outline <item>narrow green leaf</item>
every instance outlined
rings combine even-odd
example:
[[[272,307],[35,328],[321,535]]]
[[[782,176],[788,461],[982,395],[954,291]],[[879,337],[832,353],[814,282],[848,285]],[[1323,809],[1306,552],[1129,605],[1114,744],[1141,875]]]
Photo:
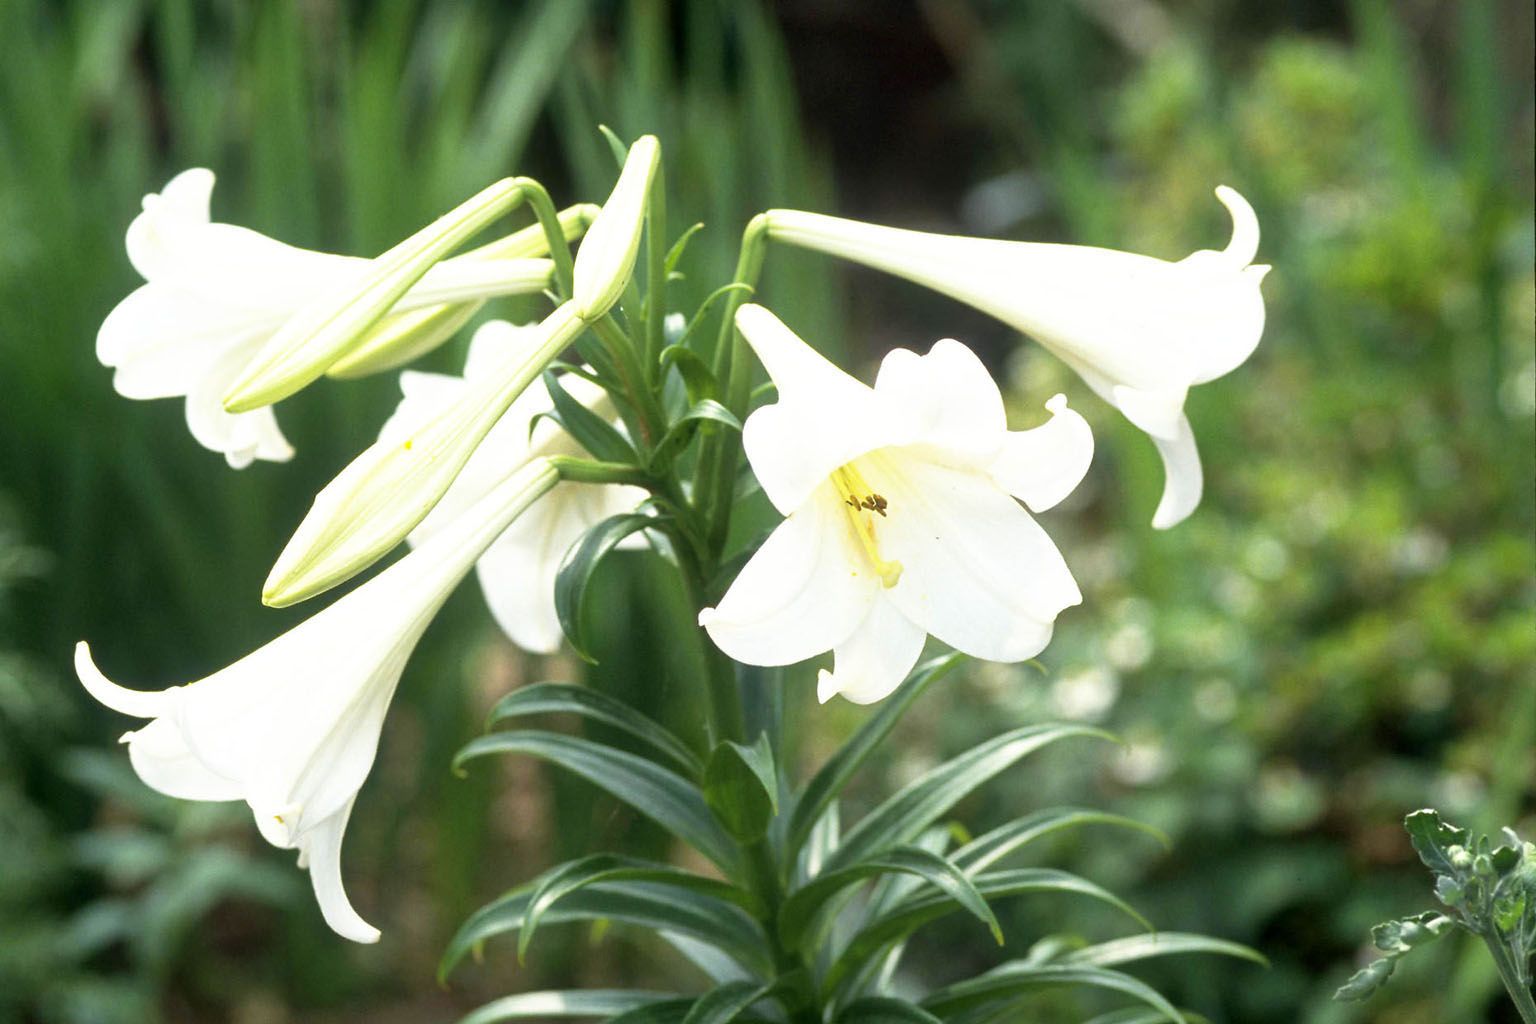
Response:
[[[1267,967],[1270,963],[1260,952],[1240,944],[1196,934],[1172,932],[1155,932],[1144,935],[1131,936],[1085,947],[1066,954],[1057,962],[1100,967],[1110,967],[1160,956],[1202,953],[1227,956],[1250,961]]]
[[[659,357],[661,366],[675,365],[683,381],[690,404],[719,396],[719,385],[710,368],[701,356],[681,343],[675,343],[663,349]]]
[[[656,931],[686,935],[735,960],[747,973],[765,977],[773,967],[766,954],[768,940],[756,922],[736,905],[709,896],[673,886],[641,882],[601,882],[572,893],[544,913],[543,926],[582,921],[615,921]],[[443,980],[466,955],[490,939],[522,929],[534,886],[528,885],[507,894],[474,912],[447,944],[439,965],[439,981]]]
[[[637,462],[634,448],[613,424],[571,396],[560,383],[558,375],[546,369],[543,374],[543,381],[553,403],[553,417],[566,432],[591,455],[600,460],[625,464]]]
[[[487,725],[495,725],[512,718],[551,713],[572,713],[620,730],[670,761],[690,778],[697,779],[702,775],[703,764],[688,746],[663,726],[626,703],[589,687],[557,682],[543,682],[522,687],[503,697],[490,712]]]
[[[964,655],[953,653],[925,662],[895,691],[881,703],[878,708],[820,769],[809,782],[791,816],[787,838],[787,848],[792,854],[802,847],[814,826],[848,781],[926,688],[960,663]]]
[[[746,981],[725,984],[700,997],[693,1005],[684,1020],[684,1024],[729,1024],[737,1019],[753,1004],[767,995],[772,987]]]
[[[726,408],[711,399],[704,398],[697,401],[685,412],[671,423],[662,439],[648,460],[648,469],[654,473],[663,472],[691,441],[701,425],[712,422],[721,424],[728,428],[739,432],[742,428],[740,421]]]
[[[665,257],[664,264],[665,271],[670,274],[674,271],[692,238],[705,227],[704,222],[697,222],[682,233],[670,248]]]
[[[636,1008],[608,1019],[604,1024],[681,1024],[696,1001],[690,998],[683,998]]]
[[[703,793],[706,804],[726,830],[742,842],[753,842],[762,838],[778,809],[777,778],[771,749],[765,732],[751,747],[725,740],[715,747],[705,768]]]
[[[849,1004],[836,1018],[837,1024],[942,1024],[942,1020],[921,1007],[904,1000],[888,997],[876,996],[862,998]]]
[[[610,517],[588,530],[567,554],[557,574],[555,589],[556,610],[562,629],[578,655],[590,662],[595,661],[589,653],[581,625],[581,614],[587,587],[602,559],[627,537],[657,523],[653,517],[635,513],[625,513]]]
[[[597,854],[563,864],[545,873],[533,886],[518,939],[518,960],[524,961],[541,918],[563,898],[588,886],[604,882],[635,881],[663,884],[718,898],[750,910],[753,904],[751,896],[727,882],[699,875],[657,862],[609,854]]]
[[[1160,830],[1131,818],[1087,808],[1066,807],[1047,809],[1024,816],[989,832],[964,845],[952,855],[955,862],[969,875],[985,870],[997,861],[1031,842],[1065,828],[1094,824],[1112,825],[1141,831],[1156,838],[1167,847],[1167,836]]]
[[[1166,1015],[1158,1010],[1151,1010],[1138,1007],[1131,1007],[1109,1012],[1096,1016],[1083,1024],[1163,1024],[1167,1019]],[[1186,1009],[1180,1011],[1190,1024],[1210,1024],[1209,1019]]]
[[[859,861],[875,851],[910,840],[971,791],[1031,753],[1064,738],[1087,736],[1111,740],[1109,733],[1081,724],[1043,724],[1014,729],[979,745],[932,770],[891,797],[858,823],[828,860],[828,868],[835,869]]]
[[[913,875],[927,881],[975,916],[988,927],[996,941],[1001,945],[1004,939],[998,921],[982,896],[958,866],[942,855],[914,846],[904,846],[885,851],[857,864],[819,876],[789,895],[782,906],[779,917],[779,934],[784,945],[791,950],[799,950],[817,913],[832,897],[847,887],[878,876],[894,873]]]
[[[619,168],[623,167],[628,156],[629,146],[623,142],[607,124],[598,124],[598,130],[607,143]]]
[[[1097,967],[1085,966],[1039,965],[1019,962],[1004,965],[976,978],[963,981],[939,990],[922,1001],[925,1008],[942,1015],[984,1007],[989,1004],[1015,1000],[1046,988],[1065,986],[1093,987],[1120,993],[1141,1001],[1161,1015],[1161,1019],[1180,1024],[1189,1024],[1187,1018],[1160,994],[1145,983],[1126,974]]]
[[[453,764],[456,770],[473,758],[501,754],[526,754],[542,758],[585,778],[658,823],[729,872],[736,862],[736,846],[712,817],[699,790],[681,776],[642,757],[577,737],[535,730],[520,730],[490,734],[473,740],[460,751]]]
[[[920,927],[960,908],[960,904],[949,894],[930,894],[909,898],[856,933],[828,970],[824,982],[824,992],[834,992],[862,966],[889,946],[905,938]],[[989,902],[1000,898],[1037,893],[1080,895],[1101,901],[1128,915],[1150,931],[1150,922],[1118,897],[1099,886],[1073,874],[1052,869],[1018,869],[991,873],[972,880],[976,890]]]
[[[545,991],[508,996],[485,1004],[459,1020],[457,1024],[496,1024],[501,1021],[531,1018],[607,1017],[637,1008],[680,998],[677,994],[631,990],[595,990]]]

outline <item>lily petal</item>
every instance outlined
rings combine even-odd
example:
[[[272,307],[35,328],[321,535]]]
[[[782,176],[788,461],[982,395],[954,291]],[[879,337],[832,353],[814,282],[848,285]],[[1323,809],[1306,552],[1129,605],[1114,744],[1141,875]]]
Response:
[[[349,800],[346,806],[306,834],[301,856],[309,872],[316,898],[326,922],[339,935],[360,943],[376,943],[380,937],[380,931],[366,922],[351,905],[344,888],[341,873],[340,859],[343,837],[354,802]]]
[[[823,491],[779,525],[743,569],[717,606],[700,611],[699,622],[721,650],[742,663],[767,666],[788,665],[819,654],[844,641],[867,615],[881,585],[873,571],[855,572],[849,567],[861,564],[862,554],[831,485],[823,484]]]
[[[1164,465],[1165,477],[1164,491],[1151,525],[1157,529],[1168,529],[1186,519],[1200,503],[1203,489],[1203,472],[1196,442],[1188,420],[1181,415],[1175,434],[1171,439],[1152,437]]]
[[[222,402],[223,391],[242,369],[250,352],[237,347],[226,351],[186,390],[185,415],[190,433],[199,444],[212,451],[222,452],[231,468],[243,469],[256,459],[285,463],[293,457],[294,450],[280,430],[273,409],[265,407],[242,413],[227,413]]]
[[[934,462],[910,452],[899,459],[891,452],[879,452],[860,463],[866,478],[888,501],[889,514],[876,525],[880,555],[903,565],[902,576],[887,594],[908,618],[948,645],[979,658],[1004,662],[1020,661],[1040,653],[1050,638],[1053,621],[1062,609],[1080,603],[1082,597],[1058,549],[1032,517],[986,476]]]
[[[1067,405],[1066,396],[1058,394],[1045,404],[1053,416],[1046,424],[1026,431],[1009,432],[1001,450],[990,468],[992,476],[1004,490],[1025,502],[1032,511],[1041,512],[1053,507],[1075,490],[1091,464],[1094,448],[1092,432],[1085,420]]]
[[[1001,447],[1008,427],[1002,397],[992,376],[971,349],[956,340],[946,339],[936,342],[925,356],[906,349],[894,349],[885,356],[875,381],[875,392],[889,407],[892,416],[906,418],[911,435],[955,453],[970,456],[983,463],[991,461]]]
[[[153,789],[179,799],[210,801],[227,801],[243,799],[244,791],[239,780],[227,778],[212,771],[195,754],[187,744],[183,735],[171,718],[159,718],[142,729],[125,735],[124,740],[129,749],[130,763],[141,779]]]
[[[906,617],[891,600],[877,599],[872,603],[865,619],[846,640],[834,647],[834,670],[819,672],[817,692],[819,700],[824,703],[836,693],[857,704],[870,704],[882,699],[896,689],[911,671],[921,654],[928,633]]]

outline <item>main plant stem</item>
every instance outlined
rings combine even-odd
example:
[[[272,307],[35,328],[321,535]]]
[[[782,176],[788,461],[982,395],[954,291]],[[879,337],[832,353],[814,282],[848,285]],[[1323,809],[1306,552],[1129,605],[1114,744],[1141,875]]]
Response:
[[[1498,935],[1483,935],[1484,940],[1491,953],[1500,977],[1525,1024],[1536,1024],[1536,1001],[1533,997],[1531,986],[1520,966],[1513,961],[1506,946]]]

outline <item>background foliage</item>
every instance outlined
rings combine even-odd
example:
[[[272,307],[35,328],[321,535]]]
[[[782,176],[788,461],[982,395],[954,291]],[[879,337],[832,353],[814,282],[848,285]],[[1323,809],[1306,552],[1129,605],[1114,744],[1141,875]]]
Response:
[[[134,283],[121,235],[141,196],[190,163],[216,168],[215,214],[300,244],[375,253],[490,179],[516,170],[548,182],[558,203],[602,197],[613,170],[594,122],[663,138],[674,220],[706,222],[684,265],[703,287],[729,273],[741,224],[757,208],[787,204],[917,227],[1110,245],[1175,258],[1226,238],[1211,185],[1232,183],[1252,199],[1264,225],[1271,327],[1251,364],[1191,399],[1210,484],[1200,513],[1169,535],[1147,528],[1161,476],[1146,440],[1091,399],[1052,360],[991,321],[930,294],[809,256],[770,256],[765,294],[793,327],[867,367],[888,348],[958,335],[1009,378],[1019,422],[1058,389],[1092,412],[1100,461],[1071,507],[1046,517],[1086,592],[1039,666],[972,667],[920,703],[861,790],[868,801],[1002,726],[1068,716],[1108,727],[1130,740],[1119,755],[1045,752],[966,803],[961,817],[976,830],[1033,806],[1077,802],[1132,814],[1168,831],[1173,852],[1139,837],[1077,832],[1046,859],[1109,885],[1162,925],[1259,946],[1275,967],[1176,961],[1141,972],[1178,1001],[1230,1022],[1505,1020],[1480,949],[1449,941],[1404,964],[1384,994],[1358,1007],[1330,1003],[1375,922],[1421,908],[1423,876],[1398,822],[1424,803],[1477,830],[1532,826],[1536,756],[1536,469],[1533,317],[1531,7],[1517,3],[1005,3],[594,3],[6,2],[0,17],[0,751],[0,1020],[440,1019],[511,989],[688,978],[688,965],[617,930],[601,938],[551,927],[525,968],[503,947],[439,991],[432,973],[441,945],[469,909],[553,861],[605,846],[663,856],[659,834],[580,783],[513,758],[456,780],[446,767],[494,699],[522,680],[575,677],[565,659],[522,659],[497,637],[469,587],[450,606],[411,665],[349,837],[348,877],[386,941],[366,951],[333,940],[283,854],[262,846],[241,811],[163,802],[139,786],[111,741],[125,724],[76,691],[66,653],[84,635],[115,676],[149,685],[201,676],[294,621],[256,604],[261,578],[314,491],[372,436],[396,395],[391,379],[313,389],[281,410],[300,458],[235,474],[186,436],[178,404],[118,400],[91,347],[101,317]],[[633,557],[608,572],[593,620],[614,622],[589,681],[690,732],[696,653],[666,636],[683,600],[654,565]],[[866,712],[841,704],[815,712],[808,680],[792,674],[782,685],[802,765],[817,764]],[[910,963],[979,967],[996,954],[983,932],[959,922],[932,933]],[[1050,903],[999,910],[1017,940],[1063,929]],[[1043,1002],[1039,1020],[1080,1020],[1082,1007]],[[1094,933],[1100,922],[1072,907],[1072,928]]]

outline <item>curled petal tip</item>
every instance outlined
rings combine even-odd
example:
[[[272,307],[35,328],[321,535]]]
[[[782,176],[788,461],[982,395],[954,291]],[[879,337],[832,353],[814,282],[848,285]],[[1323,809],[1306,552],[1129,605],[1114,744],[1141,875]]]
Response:
[[[1068,406],[1068,401],[1065,394],[1059,393],[1048,400],[1045,404],[1045,408],[1050,412],[1054,414],[1058,414],[1066,410]]]
[[[107,678],[95,664],[87,642],[79,641],[74,652],[74,666],[79,680],[91,696],[105,706],[121,713],[140,718],[156,718],[165,711],[165,702],[167,691],[137,691],[120,686]]]
[[[1222,185],[1215,189],[1216,198],[1226,207],[1233,219],[1233,233],[1230,241],[1223,251],[1225,256],[1238,266],[1245,267],[1251,263],[1257,253],[1260,237],[1258,219],[1252,207],[1242,195],[1228,186]]]

